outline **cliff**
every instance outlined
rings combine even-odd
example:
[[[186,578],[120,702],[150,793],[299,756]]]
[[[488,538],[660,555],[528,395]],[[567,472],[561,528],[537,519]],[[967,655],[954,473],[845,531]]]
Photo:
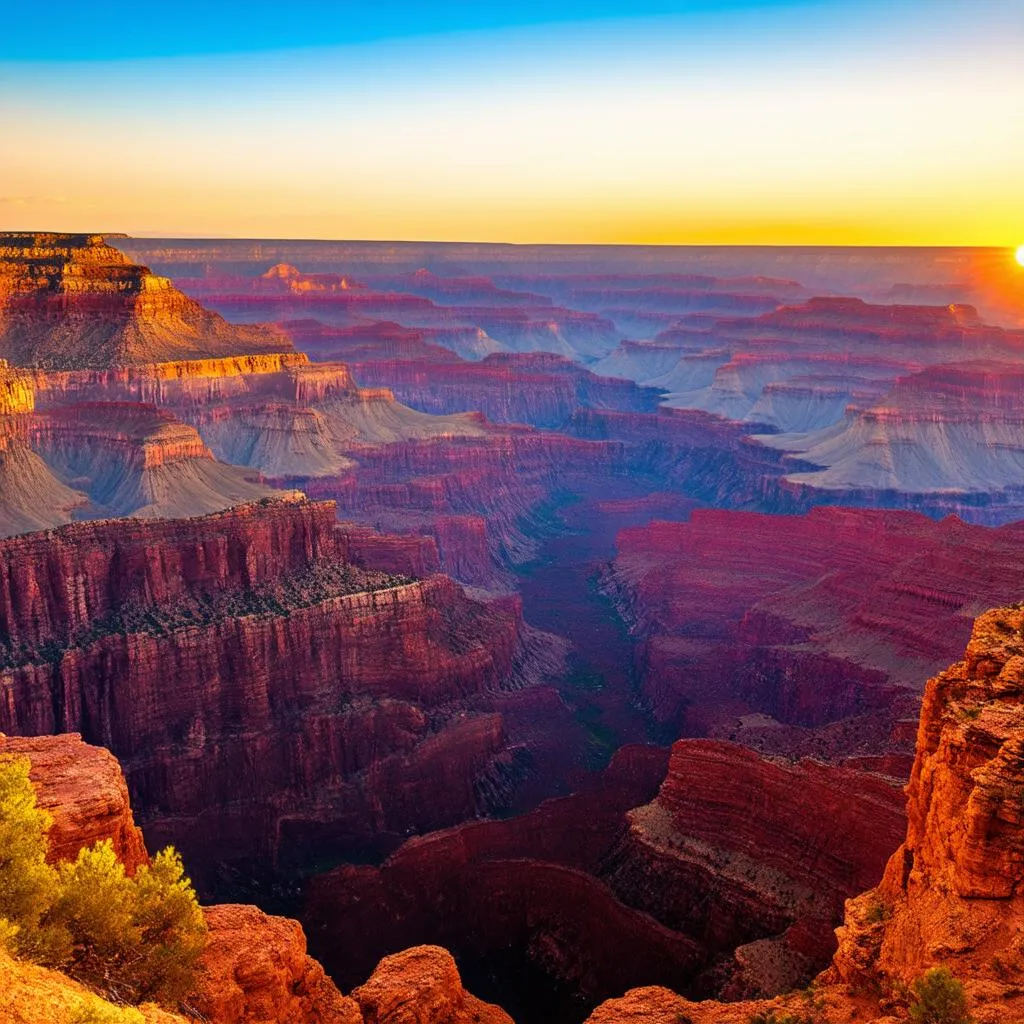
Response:
[[[122,760],[134,799],[151,838],[181,845],[199,877],[209,880],[219,861],[315,859],[318,850],[390,845],[400,836],[461,821],[508,800],[516,785],[484,783],[513,753],[505,718],[534,699],[531,688],[542,680],[549,641],[525,628],[515,602],[479,604],[444,576],[413,582],[341,561],[346,542],[334,527],[329,507],[287,501],[179,523],[81,524],[43,537],[15,539],[0,549],[4,620],[11,632],[0,673],[0,727],[19,735],[75,731],[110,748]]]
[[[627,813],[628,831],[604,865],[603,874],[619,898],[698,941],[716,962],[698,988],[736,996],[778,992],[804,982],[825,965],[836,947],[833,932],[845,899],[879,879],[889,854],[906,829],[902,796],[894,780],[807,760],[794,764],[770,761],[731,743],[684,739],[673,746],[667,774],[655,801]]]
[[[289,349],[288,341],[280,332],[260,327],[230,325],[178,291],[168,279],[156,276],[104,242],[103,236],[91,235],[0,233],[0,355],[14,365],[59,369],[111,367]]]
[[[1023,782],[1021,695],[1024,684],[1024,612],[1016,606],[987,612],[976,621],[965,658],[929,681],[922,710],[914,768],[907,794],[908,825],[904,842],[891,856],[880,885],[846,903],[845,923],[837,932],[839,945],[831,967],[818,978],[816,1019],[828,1024],[858,1020],[880,1024],[905,1019],[909,985],[930,967],[946,966],[965,986],[973,1019],[980,1024],[1018,1024],[1024,1020],[1019,934],[1024,911],[1019,885],[1024,832],[1019,795]],[[590,1024],[688,1019],[695,1024],[741,1024],[758,1012],[805,1012],[808,1006],[798,995],[757,1003],[692,1003],[663,988],[645,988],[604,1004],[590,1017]]]
[[[0,734],[0,755],[27,757],[31,763],[30,778],[36,790],[38,804],[52,816],[49,857],[50,861],[73,860],[81,848],[105,839],[111,839],[118,857],[130,873],[149,861],[141,832],[135,823],[125,780],[118,762],[105,748],[85,744],[78,734],[21,738]]]
[[[191,596],[235,589],[250,590],[268,585],[280,577],[310,568],[316,563],[339,557],[342,540],[335,528],[333,503],[277,498],[264,504],[248,504],[202,518],[131,523],[116,521],[80,523],[49,533],[35,533],[0,541],[0,633],[7,647],[58,642],[136,604],[160,607],[185,601]]]

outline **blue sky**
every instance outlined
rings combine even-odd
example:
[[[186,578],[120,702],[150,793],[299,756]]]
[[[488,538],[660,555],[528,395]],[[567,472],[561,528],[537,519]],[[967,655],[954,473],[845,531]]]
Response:
[[[291,4],[276,0],[168,0],[158,3],[121,0],[50,0],[44,7],[25,2],[5,5],[0,36],[0,60],[37,61],[115,60],[205,54],[219,54],[338,45],[465,31],[488,32],[523,26],[674,15],[697,17],[739,11],[808,8],[845,13],[862,12],[866,18],[875,7],[927,7],[936,0],[891,0],[887,5],[873,0],[558,0],[511,0],[501,3],[466,0],[363,0],[355,3],[314,1]]]
[[[505,241],[1018,245],[1024,237],[1024,0],[623,0],[487,3],[372,0],[352,3],[168,0],[53,0],[43,7],[10,2],[0,19],[0,228],[100,231],[140,234]]]

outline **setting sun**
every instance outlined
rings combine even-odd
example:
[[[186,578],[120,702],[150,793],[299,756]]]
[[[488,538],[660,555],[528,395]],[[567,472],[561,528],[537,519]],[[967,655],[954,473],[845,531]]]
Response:
[[[1018,263],[1022,266],[1024,266],[1024,245],[1021,245],[1016,252],[1016,258]]]

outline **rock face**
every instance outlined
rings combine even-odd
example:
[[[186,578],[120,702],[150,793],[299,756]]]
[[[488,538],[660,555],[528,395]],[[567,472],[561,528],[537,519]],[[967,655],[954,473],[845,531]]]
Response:
[[[357,1003],[365,1024],[419,1024],[426,1021],[450,1024],[512,1024],[512,1018],[498,1007],[483,1002],[464,990],[456,965],[450,953],[437,946],[420,946],[383,959],[367,982],[353,992],[352,999]]]
[[[702,985],[732,997],[791,990],[825,965],[835,949],[833,929],[847,897],[875,883],[906,828],[902,796],[894,780],[811,761],[794,764],[771,762],[735,744],[687,739],[674,744],[668,772],[655,801],[627,813],[628,832],[604,866],[604,876],[621,899],[695,939],[712,955],[720,958]]]
[[[1024,612],[1016,606],[987,612],[977,620],[964,660],[929,681],[922,711],[915,764],[907,795],[908,824],[905,841],[889,859],[881,884],[846,903],[845,924],[838,930],[839,946],[831,966],[818,980],[819,1020],[832,1024],[856,1019],[884,1024],[906,1018],[906,987],[930,967],[944,966],[965,984],[974,1020],[982,1024],[1019,1024],[1024,1018],[1019,940],[1024,907],[1019,889],[1024,830],[1019,795],[1023,783],[1021,695],[1024,684]],[[614,1024],[619,1021],[688,1019],[698,1024],[737,1024],[768,1008],[780,1013],[801,1009],[800,999],[789,997],[766,1003],[692,1003],[663,989],[647,988],[602,1005],[590,1018],[592,1024]]]
[[[231,325],[179,292],[169,281],[136,264],[97,235],[32,234],[0,233],[0,355],[14,365],[61,369],[132,365],[251,352],[282,351],[291,346],[276,330]]]
[[[0,632],[9,646],[36,646],[75,635],[98,620],[117,615],[136,603],[163,606],[183,602],[196,592],[211,594],[241,588],[250,590],[266,586],[284,574],[308,568],[323,561],[344,557],[346,540],[335,528],[332,504],[279,498],[266,504],[244,506],[206,518],[133,524],[111,521],[75,524],[63,530],[7,539],[0,546]],[[154,546],[160,550],[160,558],[153,558]]]
[[[126,784],[119,763],[105,748],[88,745],[76,734],[22,738],[0,734],[0,755],[27,757],[31,764],[30,777],[36,790],[38,803],[53,819],[49,834],[51,861],[73,860],[80,848],[110,838],[119,859],[130,873],[149,861],[141,832],[135,824]]]
[[[823,508],[801,517],[700,510],[686,523],[657,522],[618,534],[618,555],[606,582],[642,643],[640,653],[641,686],[656,715],[686,733],[738,739],[765,750],[838,758],[911,751],[919,680],[954,658],[969,636],[971,619],[981,608],[1016,598],[1022,566],[1019,526],[993,530],[968,525],[951,518],[938,523],[910,513]]]
[[[298,922],[285,918],[269,916],[250,905],[218,905],[204,910],[210,934],[202,957],[197,995],[191,1001],[203,1018],[217,1024],[362,1024],[363,1018],[357,1003],[345,998],[325,975],[322,966],[306,954],[306,939]]]
[[[344,535],[334,533],[332,510],[286,501],[275,507],[252,506],[178,526],[156,520],[123,531],[111,524],[73,526],[44,538],[14,539],[3,550],[6,620],[12,633],[0,675],[0,723],[9,732],[31,735],[76,730],[119,755],[151,839],[180,845],[200,878],[221,860],[263,857],[266,864],[333,845],[394,842],[395,837],[460,821],[507,798],[511,788],[484,782],[513,756],[504,715],[532,700],[546,641],[526,632],[515,603],[479,604],[445,576],[412,582],[342,562]]]
[[[1020,697],[1024,689],[1024,612],[1017,607],[991,611],[978,619],[964,659],[930,681],[922,709],[917,753],[908,793],[909,824],[904,845],[893,855],[880,887],[851,903],[836,960],[838,975],[850,981],[867,970],[886,978],[907,980],[939,959],[984,991],[987,986],[1009,988],[1020,980],[1018,953],[1024,898],[1019,891],[1024,850],[1024,824],[1019,795],[1024,783],[1024,722]],[[882,927],[870,924],[872,899],[887,909]]]

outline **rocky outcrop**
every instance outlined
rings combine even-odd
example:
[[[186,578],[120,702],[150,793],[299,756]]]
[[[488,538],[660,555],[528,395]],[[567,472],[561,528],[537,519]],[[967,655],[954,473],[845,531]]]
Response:
[[[1024,612],[1017,606],[990,611],[978,618],[964,659],[929,681],[922,709],[915,764],[907,794],[908,825],[904,843],[892,854],[880,885],[847,902],[844,925],[838,930],[839,947],[830,968],[819,977],[814,997],[816,1019],[832,1024],[854,1019],[883,1024],[906,1018],[907,987],[930,967],[943,966],[965,984],[973,1019],[980,1024],[1019,1024],[1024,1018],[1020,960],[1020,928],[1024,913],[1019,885],[1024,839],[1024,820],[1021,815],[1022,757],[1021,693],[1024,686]],[[735,1024],[749,1020],[755,1012],[773,1010],[779,1015],[808,1009],[799,996],[782,997],[769,1003],[692,1003],[663,989],[636,990],[595,1010],[590,1024],[615,1024],[620,1021],[687,1019],[699,1024]]]
[[[49,831],[50,861],[73,860],[81,848],[103,840],[111,840],[118,857],[130,873],[149,861],[141,832],[135,823],[125,780],[118,762],[107,749],[87,744],[76,734],[22,738],[0,734],[0,756],[25,757],[31,762],[30,777],[36,791],[38,804],[52,816],[52,823]]]
[[[448,1024],[512,1024],[512,1018],[499,1007],[483,1002],[464,990],[454,959],[446,950],[435,946],[420,946],[383,959],[367,982],[352,992],[352,999],[357,1003],[365,1024],[420,1024],[427,1021]]]
[[[0,537],[55,527],[70,522],[74,512],[88,505],[89,499],[85,493],[63,483],[27,443],[24,422],[16,425],[0,422]]]
[[[1020,796],[1024,788],[1024,721],[1021,717],[1021,695],[1024,690],[1024,612],[1017,607],[992,611],[978,618],[964,659],[930,681],[923,703],[916,758],[908,792],[908,829],[904,845],[893,855],[880,887],[850,903],[835,963],[837,974],[849,983],[865,975],[904,982],[940,960],[992,999],[1000,986],[1008,996],[1019,991],[1019,928],[1024,915],[1024,894],[1019,892],[1024,845],[1024,824]],[[884,914],[871,914],[873,906],[883,906]]]
[[[344,998],[319,964],[306,954],[306,938],[299,923],[291,919],[267,915],[253,906],[226,904],[204,909],[209,931],[207,945],[199,965],[197,992],[189,1000],[192,1008],[213,1024],[363,1024],[363,1017],[355,1000]]]
[[[0,233],[0,355],[15,365],[58,369],[101,368],[289,349],[289,342],[279,332],[261,327],[233,326],[179,292],[168,279],[156,276],[95,235]]]

